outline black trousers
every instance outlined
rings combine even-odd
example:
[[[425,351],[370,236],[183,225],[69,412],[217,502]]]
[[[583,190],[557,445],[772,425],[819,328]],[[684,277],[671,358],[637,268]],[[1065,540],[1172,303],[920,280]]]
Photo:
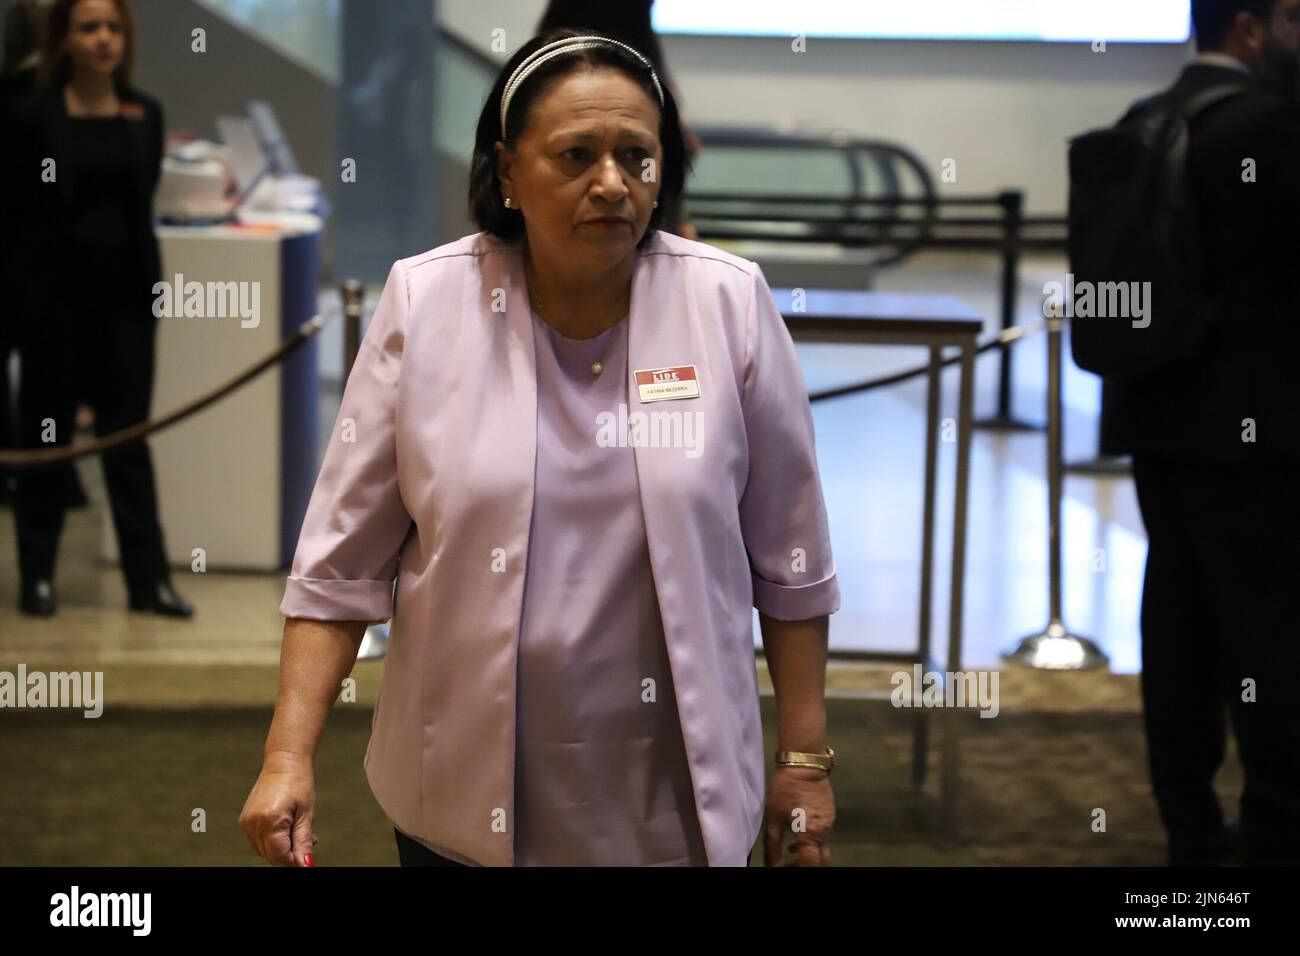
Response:
[[[402,867],[415,866],[447,866],[456,867],[465,865],[447,858],[435,853],[395,828],[394,830],[399,856],[399,862]],[[747,867],[749,862],[747,858]]]
[[[1142,690],[1150,776],[1172,855],[1195,858],[1220,834],[1224,819],[1211,782],[1225,757],[1228,720],[1233,728],[1245,778],[1239,821],[1247,864],[1300,864],[1300,713],[1294,688],[1300,673],[1300,590],[1295,577],[1300,558],[1300,505],[1296,464],[1285,461],[1240,466],[1139,454],[1134,456],[1135,484],[1150,543],[1142,599]]]
[[[152,394],[157,320],[150,311],[150,299],[136,296],[129,301],[109,298],[80,307],[65,305],[34,319],[21,340],[18,439],[21,448],[46,448],[71,444],[78,400],[94,407],[96,436],[102,436],[147,419]],[[148,445],[140,440],[102,454],[101,460],[128,593],[132,598],[149,594],[156,580],[170,581],[158,511],[154,472]],[[14,504],[20,572],[24,581],[53,577],[73,464],[69,463],[51,468],[18,471]]]

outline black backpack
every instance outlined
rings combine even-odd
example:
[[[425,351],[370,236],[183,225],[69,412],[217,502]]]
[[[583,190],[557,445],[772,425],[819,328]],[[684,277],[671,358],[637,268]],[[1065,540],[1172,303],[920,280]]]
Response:
[[[1091,132],[1071,140],[1069,151],[1070,186],[1068,256],[1076,290],[1106,288],[1112,304],[1123,301],[1115,287],[1102,283],[1123,283],[1130,291],[1149,281],[1150,298],[1145,301],[1147,323],[1135,328],[1133,318],[1111,315],[1074,316],[1070,322],[1073,359],[1080,367],[1119,382],[1144,376],[1194,355],[1217,308],[1202,283],[1202,241],[1185,173],[1190,124],[1207,109],[1249,89],[1245,84],[1212,86],[1177,106],[1168,91],[1139,102],[1112,128]],[[1097,293],[1094,305],[1108,298]]]

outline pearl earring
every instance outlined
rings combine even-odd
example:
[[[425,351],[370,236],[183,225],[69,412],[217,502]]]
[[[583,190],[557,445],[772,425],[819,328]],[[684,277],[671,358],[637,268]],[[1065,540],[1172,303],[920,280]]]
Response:
[[[660,201],[656,200],[653,203],[653,208],[658,208],[659,206],[659,202]]]
[[[513,200],[509,197],[505,197],[503,201],[504,205],[507,209],[511,209],[515,208]]]

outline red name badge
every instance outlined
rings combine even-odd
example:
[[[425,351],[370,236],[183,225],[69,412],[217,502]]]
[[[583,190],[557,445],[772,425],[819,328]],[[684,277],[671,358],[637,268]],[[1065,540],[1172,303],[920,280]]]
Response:
[[[143,120],[145,115],[144,107],[141,104],[132,102],[121,102],[119,106],[119,115],[123,118],[133,120]]]
[[[645,403],[660,401],[695,398],[701,396],[695,365],[686,366],[634,371],[640,402]]]

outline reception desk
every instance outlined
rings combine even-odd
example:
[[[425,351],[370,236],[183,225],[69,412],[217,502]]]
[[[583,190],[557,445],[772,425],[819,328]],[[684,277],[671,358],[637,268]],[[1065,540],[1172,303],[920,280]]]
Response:
[[[316,475],[318,432],[318,342],[314,338],[289,357],[208,408],[149,438],[157,480],[160,514],[169,562],[175,570],[190,570],[201,548],[207,570],[275,571],[289,564]],[[156,372],[150,418],[156,418],[216,386],[263,357],[316,312],[321,222],[317,217],[299,214],[260,218],[256,225],[158,226],[165,282],[181,294],[168,301],[157,325]],[[105,508],[100,551],[106,560],[117,561],[118,551],[111,520]],[[193,293],[208,289],[201,302]]]

